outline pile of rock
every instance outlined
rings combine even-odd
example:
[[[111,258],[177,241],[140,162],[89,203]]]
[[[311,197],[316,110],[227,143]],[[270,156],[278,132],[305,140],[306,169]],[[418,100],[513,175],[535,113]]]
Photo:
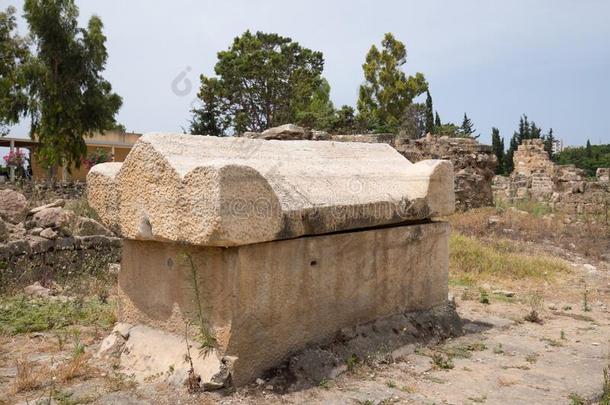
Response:
[[[309,130],[293,124],[286,124],[281,126],[270,128],[262,132],[245,132],[242,136],[246,138],[254,139],[277,140],[328,140],[332,138],[327,132],[314,130]]]
[[[12,189],[2,189],[0,194],[0,279],[4,287],[18,279],[22,282],[28,281],[36,281],[43,273],[47,275],[57,274],[57,269],[64,271],[77,271],[83,260],[91,258],[91,254],[83,251],[92,249],[99,253],[100,266],[119,260],[121,241],[108,229],[93,219],[76,215],[73,211],[65,209],[65,200],[59,199],[45,205],[30,208],[28,201],[24,195]]]
[[[547,204],[553,209],[566,214],[573,215],[589,214],[607,216],[610,211],[610,168],[599,168],[595,179],[588,178],[584,170],[578,168],[573,165],[557,165],[551,161],[540,139],[524,140],[513,156],[514,170],[509,177],[498,176],[494,177],[494,197],[498,200],[513,202],[517,200],[532,200]]]

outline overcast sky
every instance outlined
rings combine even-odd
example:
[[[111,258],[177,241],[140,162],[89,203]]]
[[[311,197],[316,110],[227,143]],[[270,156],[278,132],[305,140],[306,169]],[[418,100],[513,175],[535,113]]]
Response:
[[[109,59],[105,76],[125,101],[117,119],[131,132],[179,131],[188,125],[189,110],[196,95],[199,73],[210,74],[216,61],[216,52],[229,46],[233,38],[248,29],[275,32],[292,38],[306,47],[323,52],[325,59],[324,75],[331,84],[331,96],[337,106],[344,104],[355,106],[359,84],[363,78],[361,65],[371,44],[380,42],[385,32],[391,32],[407,46],[407,73],[422,72],[429,82],[434,104],[443,121],[460,122],[465,111],[470,116],[483,142],[489,142],[491,127],[496,125],[507,140],[515,129],[521,114],[525,113],[546,131],[550,127],[568,145],[584,144],[588,138],[593,143],[610,143],[610,0],[469,1],[347,1],[186,1],[116,0],[94,1],[77,0],[82,26],[93,13],[104,21]],[[22,13],[23,1],[1,0],[2,8],[12,4]],[[28,125],[20,125],[12,130],[13,135],[26,135]],[[20,19],[20,32],[25,34],[26,28]]]

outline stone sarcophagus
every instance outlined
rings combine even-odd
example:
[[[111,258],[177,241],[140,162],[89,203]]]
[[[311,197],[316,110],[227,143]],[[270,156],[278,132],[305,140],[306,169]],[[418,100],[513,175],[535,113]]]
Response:
[[[297,350],[333,337],[341,328],[365,323],[402,312],[432,309],[446,304],[449,225],[431,218],[454,212],[453,170],[449,161],[433,160],[411,163],[388,145],[322,141],[281,141],[153,133],[142,136],[123,163],[106,163],[94,166],[88,176],[88,201],[106,224],[124,237],[122,267],[119,277],[119,318],[125,343],[120,363],[141,377],[161,375],[169,380],[183,380],[191,368],[207,387],[247,383]]]

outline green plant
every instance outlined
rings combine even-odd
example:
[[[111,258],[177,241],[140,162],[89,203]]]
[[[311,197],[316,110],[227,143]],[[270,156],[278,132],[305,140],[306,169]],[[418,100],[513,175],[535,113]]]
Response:
[[[589,292],[586,282],[584,283],[583,294],[583,311],[586,312],[590,312],[592,309],[589,304],[588,300],[588,296]]]
[[[200,355],[207,355],[210,351],[216,347],[217,343],[216,339],[211,332],[206,318],[204,315],[202,300],[198,280],[198,270],[191,255],[185,251],[183,254],[190,268],[190,279],[193,290],[193,300],[197,311],[196,316],[198,332],[197,333],[196,340],[199,344],[199,349]]]
[[[539,354],[535,353],[530,353],[532,354],[529,354],[525,357],[526,361],[532,364],[537,362],[538,358],[539,358]]]
[[[348,371],[353,371],[356,366],[360,363],[360,360],[355,354],[351,354],[346,360],[346,366],[347,364]]]
[[[396,383],[394,381],[390,380],[389,379],[386,383],[387,387],[392,388],[396,388]]]
[[[10,335],[51,330],[60,330],[71,325],[96,325],[107,329],[115,323],[114,306],[109,303],[102,303],[96,299],[81,299],[69,300],[64,302],[47,298],[31,298],[21,295],[0,298],[0,334]],[[63,340],[59,344],[63,346]]]
[[[480,289],[480,291],[479,302],[483,304],[490,304],[490,301],[487,293],[484,289]]]
[[[583,405],[585,404],[585,400],[579,395],[575,393],[571,393],[568,398],[570,399],[570,405]]]
[[[499,344],[494,348],[493,352],[496,354],[503,354],[504,352],[503,347],[501,343],[497,343]]]
[[[603,377],[602,394],[600,402],[601,405],[610,405],[610,365],[609,365],[603,369]]]
[[[325,389],[329,389],[331,386],[330,381],[328,379],[324,378],[318,384],[318,386]]]
[[[560,339],[562,340],[566,340],[566,336],[564,330],[561,330],[560,333]]]
[[[450,357],[439,353],[434,353],[431,358],[431,362],[433,366],[437,368],[446,370],[454,368],[454,364]]]

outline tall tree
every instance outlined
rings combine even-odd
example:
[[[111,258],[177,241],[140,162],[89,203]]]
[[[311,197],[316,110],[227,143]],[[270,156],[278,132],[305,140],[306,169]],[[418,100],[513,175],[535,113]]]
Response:
[[[199,100],[201,101],[201,107],[192,109],[193,117],[190,122],[190,128],[189,130],[191,134],[204,135],[223,136],[229,124],[223,112],[223,107],[226,101],[221,98],[219,88],[220,84],[217,78],[207,78],[202,75],[201,80],[201,86],[198,95]]]
[[[26,39],[19,36],[16,29],[15,7],[9,6],[4,12],[0,12],[0,126],[0,135],[5,135],[8,131],[8,126],[18,123],[21,116],[27,112],[27,87],[25,67],[30,56]]]
[[[369,128],[379,131],[385,131],[396,132],[406,111],[407,106],[411,104],[414,98],[424,93],[428,86],[423,74],[417,72],[415,76],[407,76],[401,69],[407,60],[407,53],[405,45],[401,42],[395,39],[391,33],[386,33],[382,41],[380,50],[373,44],[366,56],[365,62],[362,66],[364,73],[365,82],[360,86],[357,106],[359,114],[361,120],[368,123]]]
[[[585,156],[588,157],[592,157],[592,147],[590,142],[588,138],[587,140],[585,150]]]
[[[298,124],[308,128],[324,130],[330,130],[333,125],[335,111],[334,106],[330,98],[330,85],[326,79],[322,78],[317,88],[313,92],[309,101],[309,102],[300,107],[296,114],[295,121]]]
[[[426,90],[425,115],[425,133],[434,133],[435,122],[434,121],[434,117],[433,102],[429,90]]]
[[[492,149],[497,159],[496,174],[501,174],[505,173],[505,156],[504,139],[500,135],[499,129],[495,127],[492,127],[492,136],[491,134],[492,142]]]
[[[37,156],[46,166],[53,167],[57,165],[80,166],[82,157],[86,154],[86,145],[83,137],[96,132],[101,132],[116,127],[115,115],[122,104],[122,98],[114,93],[110,84],[102,76],[108,56],[105,45],[106,38],[102,32],[103,26],[101,19],[95,15],[91,17],[86,28],[78,28],[77,21],[79,11],[73,0],[25,0],[24,15],[36,48],[36,54],[30,66],[30,101],[29,108],[32,119],[31,136],[40,142],[40,146],[37,150]]]
[[[476,130],[475,129],[473,124],[471,120],[467,115],[465,112],[464,115],[461,127],[459,132],[462,137],[466,137],[476,139],[480,136],[479,135],[473,136]]]
[[[239,133],[247,131],[262,131],[270,127],[296,121],[298,113],[310,107],[315,93],[320,90],[324,60],[322,53],[302,47],[291,39],[274,33],[247,32],[235,38],[228,50],[217,53],[218,60],[214,69],[217,76],[213,86],[210,86],[210,78],[202,75],[201,79],[202,87],[209,87],[200,93],[214,95],[213,100],[220,102],[220,107],[208,108],[206,104],[207,100],[201,99],[203,108],[213,112],[217,116],[213,121],[227,123],[230,128]]]
[[[440,128],[442,125],[442,123],[439,115],[438,112],[435,112],[435,131],[436,133],[436,128]]]
[[[343,105],[342,107],[335,112],[335,118],[333,122],[332,128],[330,130],[336,133],[351,133],[358,129],[355,117],[355,111],[353,107],[347,105]]]
[[[544,137],[544,148],[547,153],[548,154],[550,159],[554,159],[553,148],[555,140],[553,133],[553,129],[551,128],[550,128],[548,133]]]

